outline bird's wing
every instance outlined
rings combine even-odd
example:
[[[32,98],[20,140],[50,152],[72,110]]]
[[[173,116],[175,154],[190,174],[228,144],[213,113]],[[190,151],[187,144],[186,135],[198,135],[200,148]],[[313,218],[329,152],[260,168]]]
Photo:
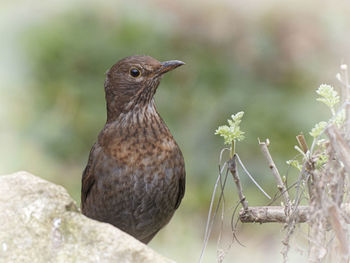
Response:
[[[86,167],[83,172],[82,181],[81,200],[81,201],[82,208],[90,191],[95,182],[95,179],[93,175],[92,170],[91,168],[93,164],[93,160],[94,152],[97,146],[97,143],[95,143],[92,148],[89,155],[89,159]]]
[[[175,206],[175,208],[176,210],[179,206],[184,195],[185,191],[185,171],[183,171],[183,175],[179,180],[179,187],[178,194]]]

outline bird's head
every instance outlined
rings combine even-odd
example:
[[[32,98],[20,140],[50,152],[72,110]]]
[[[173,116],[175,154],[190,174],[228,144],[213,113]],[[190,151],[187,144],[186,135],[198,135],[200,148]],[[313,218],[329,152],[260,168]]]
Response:
[[[105,85],[108,119],[116,119],[116,115],[134,110],[135,106],[140,107],[147,106],[152,100],[163,74],[176,68],[184,64],[184,62],[173,60],[164,62],[160,62],[149,56],[130,56],[121,60],[111,67],[111,68],[107,73]]]

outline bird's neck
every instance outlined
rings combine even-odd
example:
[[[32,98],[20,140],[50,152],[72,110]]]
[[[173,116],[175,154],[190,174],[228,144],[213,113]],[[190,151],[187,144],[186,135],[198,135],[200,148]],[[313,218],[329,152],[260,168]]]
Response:
[[[153,99],[147,104],[143,105],[134,105],[132,108],[125,111],[121,111],[116,115],[115,113],[113,117],[107,115],[107,123],[113,123],[123,127],[124,126],[128,126],[130,125],[135,126],[140,126],[153,120],[156,119],[161,121],[161,118],[158,113]]]

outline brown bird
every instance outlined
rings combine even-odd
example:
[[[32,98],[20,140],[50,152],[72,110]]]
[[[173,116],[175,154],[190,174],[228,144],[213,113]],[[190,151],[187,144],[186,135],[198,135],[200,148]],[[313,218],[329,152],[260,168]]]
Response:
[[[83,214],[96,220],[109,223],[128,233],[146,244],[155,236],[158,231],[168,223],[183,198],[185,189],[185,171],[184,160],[180,149],[165,123],[157,112],[153,98],[163,74],[184,64],[183,62],[176,60],[160,62],[149,56],[131,56],[121,60],[108,71],[104,87],[105,91],[107,107],[107,121],[90,152],[88,163],[83,173],[82,180],[81,205]]]

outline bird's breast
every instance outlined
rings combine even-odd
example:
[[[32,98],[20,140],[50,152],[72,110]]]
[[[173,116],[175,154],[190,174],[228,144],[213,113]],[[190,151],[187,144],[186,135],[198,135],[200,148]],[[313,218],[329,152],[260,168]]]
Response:
[[[167,160],[176,159],[179,154],[182,156],[179,148],[168,128],[158,114],[147,114],[147,112],[143,114],[136,114],[129,116],[129,120],[124,120],[110,124],[101,133],[99,137],[99,142],[103,147],[107,154],[113,158],[120,165],[144,167],[156,165]]]

